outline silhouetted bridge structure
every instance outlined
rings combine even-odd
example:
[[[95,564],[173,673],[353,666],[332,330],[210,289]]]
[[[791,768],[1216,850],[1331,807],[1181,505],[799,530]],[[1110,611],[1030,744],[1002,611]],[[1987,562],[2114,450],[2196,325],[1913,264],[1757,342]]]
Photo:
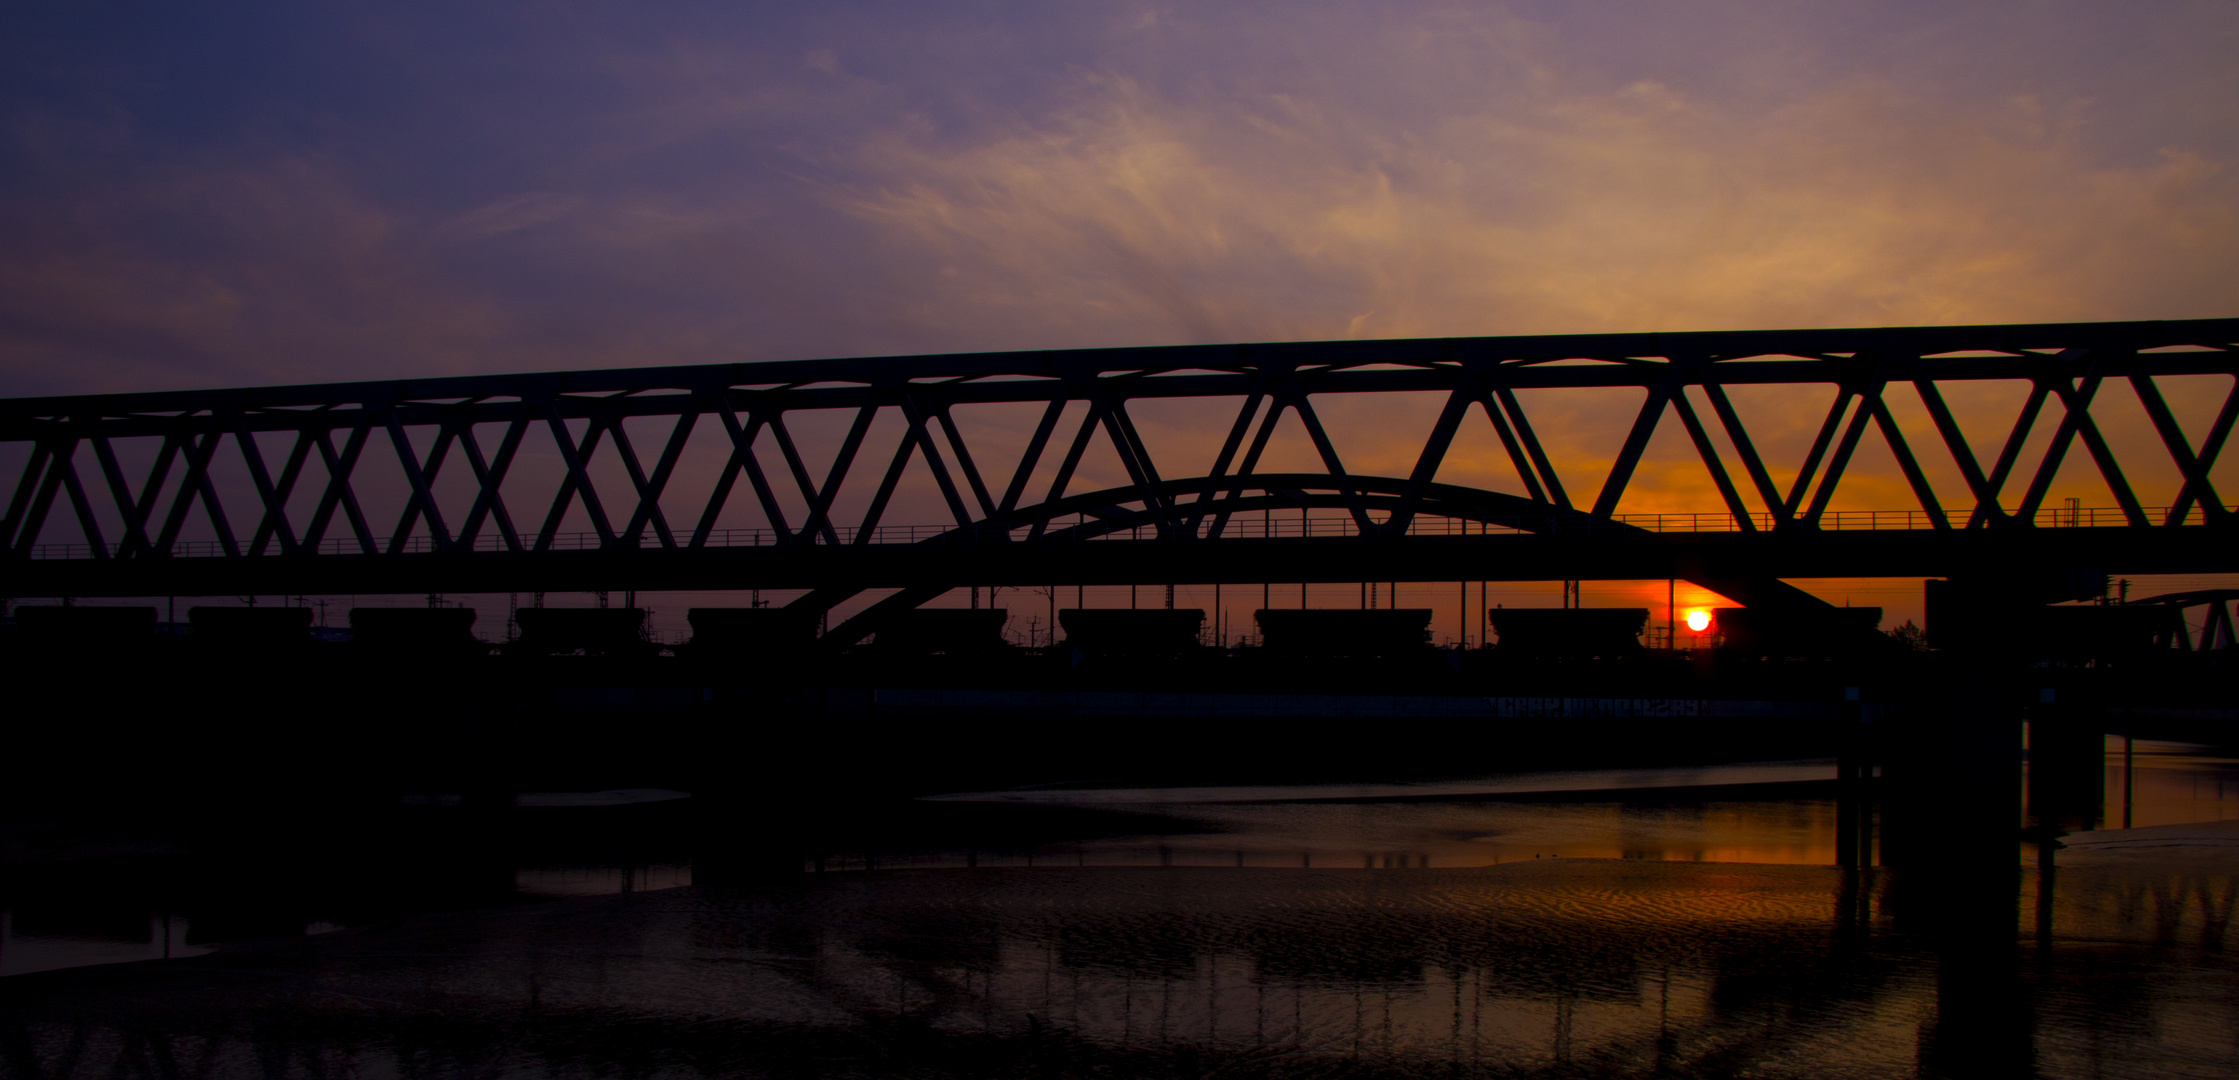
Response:
[[[2225,382],[2206,430],[2186,432],[2157,379],[2239,375],[2239,319],[2197,321],[1403,340],[1110,349],[770,362],[0,401],[0,464],[16,474],[0,527],[0,595],[72,597],[638,589],[810,589],[801,606],[828,608],[870,589],[900,588],[881,608],[906,608],[966,585],[1027,585],[1686,578],[1755,607],[1819,603],[1779,578],[2103,572],[2142,574],[2239,570],[2239,531],[2210,474],[2239,414],[2239,389]],[[1595,492],[1568,489],[1520,395],[1545,390],[1593,392],[1634,420]],[[1347,466],[1321,418],[1336,395],[1441,394],[1443,403],[1421,431],[1384,433],[1415,448],[1405,475],[1366,475]],[[1791,481],[1779,483],[1727,388],[1784,384],[1831,385],[1834,397]],[[1725,507],[1716,513],[1636,515],[1618,509],[1663,424],[1678,424]],[[1155,399],[1226,399],[1234,415],[1203,435],[1211,467],[1183,476],[1130,412]],[[1459,429],[1473,412],[1490,423],[1523,494],[1437,482]],[[1988,379],[2026,385],[2024,405],[1991,454],[1978,455],[1944,389]],[[1860,513],[1830,505],[1869,432],[1884,441],[1911,493],[1911,504]],[[2118,447],[2092,412],[2109,383],[2128,383],[2154,434]],[[2047,505],[2064,462],[2087,456],[2113,507]],[[2166,505],[2142,505],[2120,455],[2164,455],[2181,480]],[[1304,431],[1320,470],[1264,471],[1269,442],[1286,415]],[[1001,451],[957,410],[994,404],[1039,411]],[[1966,490],[1937,493],[1914,448],[1925,441],[1950,454]],[[1123,467],[1125,482],[1082,491],[1083,458],[1102,443]],[[1929,420],[1906,431],[1886,395],[1909,384]],[[939,508],[940,525],[890,523],[896,507]],[[803,432],[825,418],[824,459]]]

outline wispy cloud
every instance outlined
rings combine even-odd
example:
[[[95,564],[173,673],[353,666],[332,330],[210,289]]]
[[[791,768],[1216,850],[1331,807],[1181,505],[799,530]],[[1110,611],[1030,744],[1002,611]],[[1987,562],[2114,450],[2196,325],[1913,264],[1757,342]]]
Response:
[[[881,131],[861,148],[865,180],[830,186],[828,197],[917,259],[955,272],[935,280],[951,319],[1004,310],[1059,338],[1202,340],[2214,316],[2239,307],[2239,176],[2195,151],[2173,149],[2138,167],[2099,167],[2026,100],[1957,109],[1866,80],[1804,97],[1768,116],[1726,113],[1651,82],[1554,100],[1482,101],[1416,129],[1395,129],[1389,119],[1274,95],[1201,102],[1170,101],[1119,75],[1083,73],[1070,107],[1046,120],[958,146]]]
[[[513,232],[562,220],[584,205],[581,197],[550,192],[523,192],[498,199],[453,217],[439,225],[436,232],[466,238],[478,238]]]
[[[0,393],[22,393],[894,352],[1383,336],[2220,316],[2239,311],[2239,92],[2227,59],[2239,22],[2213,5],[2116,16],[2083,4],[2017,27],[1985,15],[1906,5],[1543,7],[1287,5],[1279,12],[1152,6],[1023,6],[986,17],[872,5],[762,11],[684,5],[654,20],[585,7],[533,19],[486,11],[462,23],[397,8],[320,26],[300,64],[247,30],[198,36],[167,25],[130,49],[91,21],[67,33],[24,25],[6,106],[7,197],[0,201]],[[1580,468],[1608,458],[1628,416],[1550,401],[1546,432]],[[1817,415],[1804,407],[1768,411],[1769,442],[1805,438]],[[1639,490],[1701,502],[1701,482],[1649,468]],[[213,67],[240,74],[165,84],[163,72]]]

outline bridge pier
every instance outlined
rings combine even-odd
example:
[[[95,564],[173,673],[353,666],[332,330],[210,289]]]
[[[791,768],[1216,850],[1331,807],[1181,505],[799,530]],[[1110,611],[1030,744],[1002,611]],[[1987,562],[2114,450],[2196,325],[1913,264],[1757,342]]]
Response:
[[[799,876],[813,847],[814,816],[804,804],[809,792],[777,775],[762,774],[727,783],[705,785],[693,794],[692,883],[717,886],[761,882]]]
[[[2032,829],[2048,840],[2067,833],[2098,829],[2105,818],[2105,712],[2093,703],[2079,700],[2058,700],[2062,692],[2046,688],[2030,709],[2027,770],[2028,819]]]
[[[2032,1018],[2019,981],[2018,922],[2023,710],[2011,690],[1984,673],[1956,673],[1916,688],[1911,700],[1891,705],[1885,743],[1883,862],[1894,869],[1888,905],[1900,929],[1929,939],[1938,955],[1937,1014],[1921,1033],[1919,1052],[1922,1075],[1938,1077],[2001,1077],[2033,1074]]]
[[[1877,773],[1880,753],[1875,730],[1868,721],[1866,704],[1858,700],[1847,700],[1842,704],[1837,737],[1836,864],[1849,870],[1874,866],[1875,861]]]
[[[820,755],[843,761],[832,742],[816,743],[819,710],[815,696],[790,688],[778,667],[747,661],[769,681],[766,688],[741,698],[725,695],[702,706],[703,724],[690,786],[692,791],[691,860],[694,884],[717,886],[771,881],[799,876],[837,809],[829,776],[812,776],[806,762]]]
[[[2022,709],[1996,680],[1984,674],[1956,673],[1917,689],[1912,700],[1890,703],[1883,749],[1883,856],[1887,866],[1941,870],[1957,866],[2014,866],[2022,800]]]

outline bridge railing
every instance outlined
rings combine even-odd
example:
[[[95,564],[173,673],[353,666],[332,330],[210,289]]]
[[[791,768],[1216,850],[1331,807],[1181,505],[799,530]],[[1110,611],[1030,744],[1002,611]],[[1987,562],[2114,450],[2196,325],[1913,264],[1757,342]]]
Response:
[[[1519,533],[1572,535],[1602,531],[1639,530],[1662,534],[1707,534],[1773,530],[1778,522],[1769,512],[1742,517],[1726,513],[1619,514],[1607,519],[1569,516],[1538,521],[1520,519],[1507,526],[1447,517],[1416,516],[1404,530],[1408,536],[1450,536]],[[398,545],[378,540],[371,552],[357,538],[324,538],[310,554],[325,556],[455,553],[501,553],[518,550],[591,551],[631,548],[654,551],[662,547],[655,537],[607,539],[597,532],[554,533],[549,544],[537,549],[526,537],[518,549],[501,535],[482,534],[465,543],[414,535]],[[872,528],[834,527],[830,537],[817,536],[806,542],[829,545],[895,545],[940,541],[962,543],[1026,540],[1031,526],[985,524],[972,526],[894,525]],[[1350,514],[1284,515],[1279,512],[1265,517],[1238,515],[1227,522],[1223,535],[1234,539],[1359,536],[1361,528]],[[1819,531],[1932,530],[1936,522],[1923,510],[1829,511],[1820,516]],[[1156,540],[1161,535],[1159,525],[1147,523],[1091,530],[1089,517],[1052,522],[1042,541]],[[2063,507],[2039,509],[2031,524],[2039,528],[2115,528],[2130,524],[2120,507]],[[697,546],[680,536],[677,547],[742,548],[773,547],[787,541],[786,535],[770,528],[712,529]],[[126,545],[112,543],[99,555],[90,544],[37,544],[28,553],[33,560],[122,558]],[[221,558],[230,555],[222,541],[175,541],[170,558]],[[2167,519],[2169,507],[2148,507],[2143,514],[2157,522]],[[1948,518],[1954,528],[1967,525],[1963,516]],[[1200,536],[1211,531],[1210,519],[1199,527]]]

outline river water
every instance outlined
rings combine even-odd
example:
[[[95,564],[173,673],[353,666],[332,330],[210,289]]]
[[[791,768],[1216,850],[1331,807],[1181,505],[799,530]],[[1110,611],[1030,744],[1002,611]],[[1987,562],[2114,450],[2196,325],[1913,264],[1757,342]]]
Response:
[[[178,1067],[208,1075],[733,1075],[2226,1076],[2239,1069],[2239,965],[2230,951],[2239,850],[2239,821],[2239,766],[2198,746],[2140,742],[2126,777],[2119,741],[2110,745],[2105,821],[2134,829],[2071,835],[2065,848],[2016,846],[2015,864],[1939,873],[1835,868],[1826,762],[1768,762],[1625,772],[1541,772],[1409,784],[1134,788],[1090,786],[954,793],[895,811],[921,820],[836,834],[806,874],[762,885],[690,885],[691,860],[656,842],[570,859],[564,851],[477,870],[485,901],[450,911],[352,908],[344,893],[371,878],[329,875],[304,886],[261,936],[198,936],[196,922],[249,926],[225,910],[141,910],[148,938],[42,935],[39,884],[18,879],[0,956],[0,1038],[9,1075],[113,1075]],[[117,962],[170,948],[172,961]]]

